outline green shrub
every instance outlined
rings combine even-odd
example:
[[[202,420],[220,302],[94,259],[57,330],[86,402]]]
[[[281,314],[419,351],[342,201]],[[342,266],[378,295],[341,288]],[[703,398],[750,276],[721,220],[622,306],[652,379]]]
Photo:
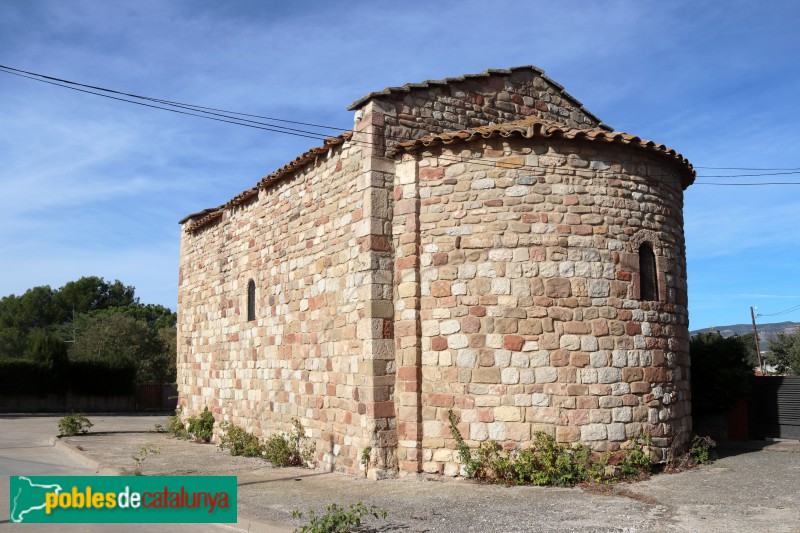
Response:
[[[109,396],[130,395],[135,392],[135,381],[136,369],[132,364],[103,360],[74,361],[43,359],[36,361],[28,359],[0,359],[0,395],[5,396],[61,394],[70,391],[76,395],[88,395]]]
[[[70,388],[73,394],[82,395],[117,396],[134,394],[136,390],[136,367],[134,363],[118,360],[83,360],[81,361],[70,361],[69,366],[69,372]]]
[[[273,435],[267,439],[264,445],[264,457],[275,467],[299,466],[308,464],[314,462],[315,445],[310,442],[310,438],[306,436],[305,431],[298,419],[292,418],[292,428],[288,435],[279,434]]]
[[[220,425],[223,432],[221,437],[220,448],[224,450],[227,448],[232,456],[256,457],[262,457],[265,452],[265,448],[259,441],[257,437],[249,433],[244,429],[231,423],[226,422]]]
[[[294,531],[294,533],[344,533],[352,531],[356,528],[360,528],[363,518],[370,515],[376,519],[385,519],[387,515],[387,510],[379,510],[375,505],[368,507],[359,502],[355,504],[350,504],[349,508],[341,507],[334,503],[328,506],[324,515],[317,515],[314,510],[308,511],[308,524]],[[292,518],[303,518],[303,513],[296,510],[292,513]]]
[[[45,396],[50,393],[63,389],[64,383],[58,383],[49,365],[45,363],[19,358],[21,359],[0,359],[0,396],[15,396],[28,395]]]
[[[713,462],[716,458],[715,447],[716,449],[716,442],[711,437],[707,436],[702,437],[695,434],[690,441],[689,454],[694,463],[699,464],[705,464]]]
[[[607,483],[615,480],[619,477],[625,478],[638,477],[651,470],[651,459],[643,448],[649,445],[649,437],[643,436],[633,440],[631,449],[621,453],[619,468],[610,467],[612,453],[598,454],[592,453],[586,445],[580,444],[572,447],[557,443],[553,437],[543,432],[536,432],[530,447],[519,450],[504,450],[500,444],[494,441],[483,442],[475,451],[469,448],[457,427],[458,419],[451,409],[448,413],[451,432],[455,440],[459,459],[463,465],[465,476],[487,482],[523,485],[552,485],[566,487],[586,482]]]
[[[206,406],[199,417],[191,417],[187,420],[188,424],[188,433],[198,442],[209,442],[213,435],[213,429],[215,421],[212,414]]]
[[[74,436],[80,433],[83,434],[87,433],[93,425],[82,413],[73,414],[71,415],[65,416],[59,420],[59,433],[63,436]]]
[[[173,437],[181,439],[188,439],[190,437],[182,418],[182,408],[178,406],[175,412],[175,416],[168,416],[168,425],[167,429]]]
[[[620,462],[620,472],[622,477],[626,479],[637,478],[648,475],[652,470],[652,460],[649,453],[645,448],[649,448],[651,444],[649,435],[641,435],[636,437],[632,441],[631,448],[627,450]]]

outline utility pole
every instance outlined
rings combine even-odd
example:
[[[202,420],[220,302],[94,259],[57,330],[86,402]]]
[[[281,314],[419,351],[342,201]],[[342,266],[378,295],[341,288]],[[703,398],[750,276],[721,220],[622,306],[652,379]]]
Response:
[[[72,310],[72,334],[73,332],[72,340],[68,340],[64,342],[68,343],[75,343],[76,341],[75,317],[75,307],[73,303]]]
[[[754,309],[758,308],[751,306],[750,309],[753,328],[754,332],[754,336],[756,351],[757,358],[759,367],[764,376],[765,370],[763,366],[761,357],[760,352],[760,346],[758,334],[756,326]]]

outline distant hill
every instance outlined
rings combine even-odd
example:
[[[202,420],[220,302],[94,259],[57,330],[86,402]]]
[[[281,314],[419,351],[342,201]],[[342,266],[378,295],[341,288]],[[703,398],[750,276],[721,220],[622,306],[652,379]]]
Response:
[[[800,327],[800,323],[786,321],[786,322],[763,324],[756,323],[759,334],[759,340],[763,343],[770,339],[775,338],[778,332],[793,333]],[[735,325],[721,326],[690,331],[691,335],[712,330],[719,333],[725,338],[735,335],[745,335],[753,332],[752,324],[739,324]]]

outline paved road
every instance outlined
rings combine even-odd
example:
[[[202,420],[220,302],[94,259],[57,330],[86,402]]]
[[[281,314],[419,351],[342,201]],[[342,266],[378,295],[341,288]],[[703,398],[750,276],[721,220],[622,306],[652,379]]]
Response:
[[[53,443],[53,438],[57,433],[59,417],[44,416],[40,417],[0,415],[0,531],[31,532],[101,533],[112,530],[116,533],[142,533],[143,525],[73,524],[42,525],[34,524],[9,524],[9,476],[24,475],[76,475],[85,476],[98,474],[80,461],[56,448]],[[115,431],[124,427],[130,431],[132,427],[143,430],[152,429],[155,423],[166,424],[165,417],[140,416],[112,417],[92,416],[93,431]],[[147,524],[145,530],[158,533],[179,532],[230,533],[232,528],[224,525],[180,524]]]

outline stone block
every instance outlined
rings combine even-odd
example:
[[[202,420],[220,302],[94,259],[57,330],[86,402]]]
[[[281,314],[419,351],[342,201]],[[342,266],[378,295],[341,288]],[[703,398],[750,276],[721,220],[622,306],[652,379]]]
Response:
[[[614,368],[607,368],[597,369],[598,383],[608,384],[615,383],[621,380],[621,373],[620,369]]]
[[[542,367],[534,369],[536,383],[552,383],[558,380],[558,374],[556,369],[551,367]]]
[[[562,335],[560,338],[560,348],[572,351],[576,351],[581,349],[581,337],[577,335]]]
[[[448,344],[449,348],[459,350],[457,349],[467,348],[469,345],[469,336],[462,334],[455,334],[448,336]]]
[[[570,361],[570,354],[568,350],[558,350],[552,351],[549,356],[550,357],[549,361],[550,365],[556,367],[560,367],[568,365]]]
[[[506,439],[506,424],[503,422],[494,422],[487,424],[488,427],[489,439],[497,441],[502,441]]]
[[[614,423],[607,426],[607,435],[608,440],[615,442],[621,442],[627,440],[626,432],[626,428],[625,424]]]
[[[570,443],[579,441],[581,438],[581,429],[578,427],[563,426],[559,426],[555,428],[556,430],[556,441],[562,443]]]
[[[617,407],[612,410],[612,420],[616,422],[632,422],[632,412],[631,407]]]
[[[607,437],[607,426],[603,424],[589,424],[580,427],[581,437],[581,441],[596,441],[605,440]]]
[[[484,367],[475,369],[472,374],[472,378],[473,382],[478,383],[500,383],[500,369],[495,367]]]
[[[489,433],[487,423],[476,422],[470,424],[469,436],[470,440],[477,441],[486,441],[489,437]]]
[[[431,296],[438,297],[446,297],[451,295],[451,282],[448,280],[440,280],[438,281],[433,281],[431,284]]]
[[[450,335],[461,331],[461,322],[458,320],[446,320],[439,323],[439,331],[441,335]]]
[[[599,398],[599,407],[605,409],[611,408],[618,407],[622,406],[623,402],[621,397],[611,395],[613,396],[603,396]]]
[[[511,406],[499,406],[494,409],[494,418],[498,421],[513,422],[521,420],[521,411],[519,407]]]
[[[569,354],[570,360],[570,365],[574,367],[584,367],[590,364],[590,358],[589,354],[582,352],[573,352]]]
[[[501,383],[513,385],[519,383],[519,371],[515,368],[506,368],[502,369],[501,374]]]
[[[531,404],[535,406],[546,407],[550,405],[550,399],[549,395],[541,393],[533,393],[531,396]]]
[[[506,349],[514,351],[521,351],[525,343],[525,338],[517,335],[505,335],[503,341],[503,345]]]
[[[608,366],[608,362],[607,355],[603,352],[594,352],[590,354],[590,358],[591,366],[595,368],[600,368]]]
[[[485,249],[493,247],[494,243],[494,235],[487,233],[483,233],[479,234],[462,236],[461,241],[461,247],[467,249]]]
[[[560,278],[553,278],[545,280],[545,295],[551,298],[565,298],[571,296],[571,284],[568,279]]]

